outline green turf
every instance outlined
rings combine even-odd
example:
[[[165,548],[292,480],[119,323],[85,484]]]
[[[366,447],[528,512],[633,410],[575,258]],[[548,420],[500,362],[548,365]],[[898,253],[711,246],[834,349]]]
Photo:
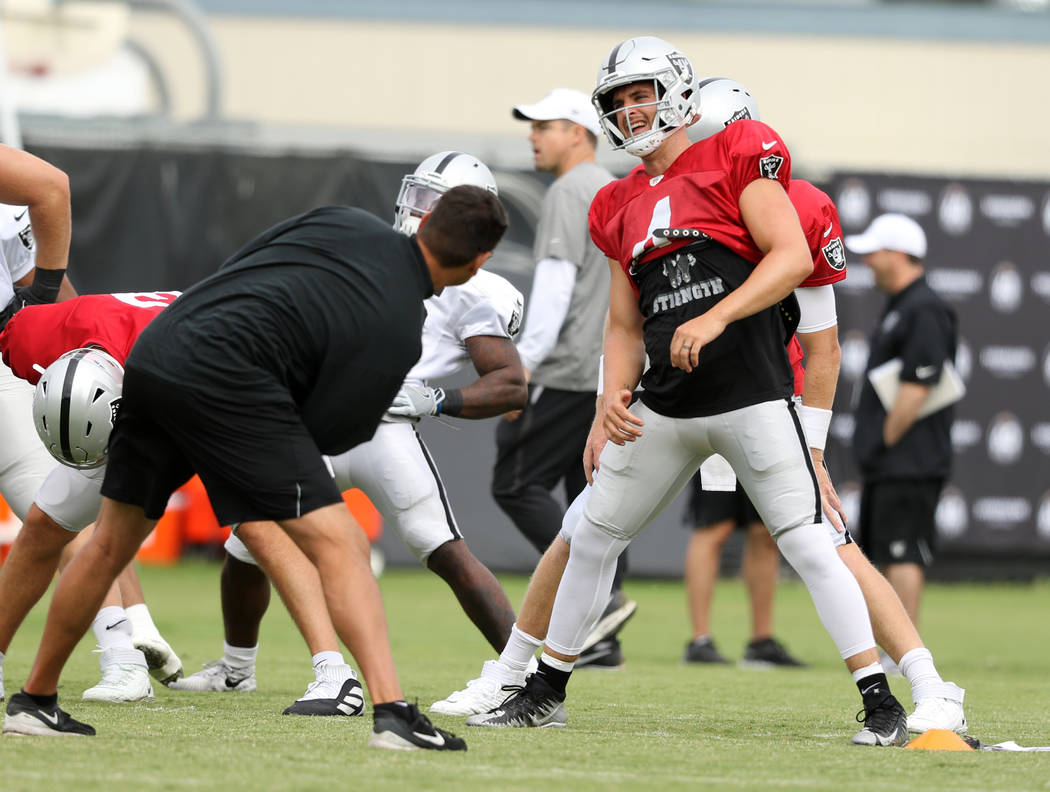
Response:
[[[641,605],[622,636],[628,661],[626,672],[577,672],[569,685],[568,729],[495,731],[467,728],[456,718],[435,718],[438,724],[467,736],[467,754],[382,752],[366,748],[371,718],[292,718],[279,715],[312,678],[307,652],[278,601],[263,626],[258,693],[190,694],[158,689],[155,704],[91,705],[79,702],[80,691],[97,681],[97,661],[85,640],[68,666],[59,695],[66,709],[99,729],[96,739],[0,738],[0,790],[197,789],[241,790],[394,789],[516,790],[521,789],[912,790],[952,792],[1050,790],[1050,754],[924,752],[850,747],[859,697],[816,618],[805,590],[797,583],[782,584],[777,599],[778,633],[793,653],[812,664],[810,670],[758,672],[733,668],[685,667],[679,661],[688,631],[680,583],[631,581],[628,591]],[[966,687],[970,732],[988,743],[1013,739],[1023,745],[1050,745],[1047,606],[1050,584],[1021,586],[931,586],[924,601],[924,636],[945,675]],[[382,578],[398,669],[407,693],[425,706],[474,677],[489,651],[438,579],[418,571],[392,571]],[[155,618],[190,670],[221,654],[217,564],[187,563],[171,569],[143,568],[142,576]],[[721,649],[738,658],[747,636],[746,598],[738,582],[723,582],[717,592],[713,624]],[[24,679],[42,624],[44,609],[38,606],[16,638],[4,667],[9,692]],[[524,579],[504,577],[512,601],[521,602]],[[902,679],[891,684],[907,707],[911,701]]]

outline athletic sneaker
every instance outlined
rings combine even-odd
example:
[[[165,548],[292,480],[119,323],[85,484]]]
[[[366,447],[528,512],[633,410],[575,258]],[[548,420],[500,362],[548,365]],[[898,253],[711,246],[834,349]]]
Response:
[[[373,731],[369,743],[370,747],[399,750],[468,750],[465,741],[449,732],[433,726],[427,717],[420,712],[414,704],[391,708],[375,709]]]
[[[526,672],[517,672],[508,668],[498,660],[489,660],[484,663],[480,677],[469,681],[464,689],[453,692],[446,699],[435,702],[429,708],[431,713],[446,715],[466,716],[490,712],[505,701],[509,691],[522,687],[525,683]]]
[[[329,716],[360,716],[364,710],[364,703],[362,687],[355,672],[348,664],[322,666],[318,671],[318,679],[309,684],[305,694],[282,712],[286,715]]]
[[[531,674],[527,679],[525,685],[511,693],[498,708],[489,713],[473,715],[466,720],[467,725],[500,728],[511,728],[534,727],[542,728],[566,726],[567,718],[564,702],[565,695],[557,692],[538,674]]]
[[[708,637],[691,640],[687,645],[683,658],[683,663],[710,664],[728,664],[729,662],[717,649],[712,639]]]
[[[141,651],[145,656],[150,674],[162,684],[167,685],[183,676],[183,668],[181,660],[164,638],[158,634],[154,636],[133,636],[132,642],[135,648]]]
[[[607,606],[586,638],[582,648],[582,653],[586,654],[591,647],[604,640],[615,638],[626,623],[634,614],[637,608],[637,602],[626,598],[621,590],[615,590],[611,595]]]
[[[965,690],[950,682],[946,682],[940,691],[931,691],[942,695],[928,696],[917,702],[915,710],[907,719],[908,732],[921,733],[931,729],[944,729],[953,731],[960,735],[966,734],[968,727],[963,708]]]
[[[94,736],[96,732],[92,726],[75,720],[55,704],[45,707],[39,705],[27,694],[20,692],[13,695],[7,705],[3,729],[4,734],[48,736]]]
[[[205,692],[251,692],[257,689],[255,670],[237,669],[230,666],[223,660],[216,660],[200,671],[172,682],[167,686],[173,689],[186,691]]]
[[[617,638],[613,637],[600,641],[581,654],[575,663],[575,669],[586,669],[612,671],[624,670],[625,662],[620,642]]]
[[[903,745],[908,742],[907,714],[903,707],[893,695],[889,694],[880,703],[870,710],[862,710],[857,716],[857,720],[864,723],[864,728],[855,735],[851,741],[854,745],[877,746]]]
[[[807,668],[806,664],[791,656],[783,645],[772,637],[768,637],[751,641],[747,646],[743,657],[737,664],[741,667],[754,669],[789,668]]]
[[[86,701],[117,703],[154,700],[154,693],[146,663],[113,662],[113,651],[119,651],[125,654],[133,652],[141,654],[134,650],[122,650],[107,650],[102,653],[101,662],[102,677],[100,682],[83,692],[82,698]]]

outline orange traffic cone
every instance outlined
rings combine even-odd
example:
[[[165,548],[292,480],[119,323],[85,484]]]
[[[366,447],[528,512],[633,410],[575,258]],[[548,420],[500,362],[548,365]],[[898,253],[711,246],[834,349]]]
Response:
[[[903,747],[908,749],[923,750],[954,751],[970,751],[975,750],[953,731],[944,729],[930,729],[917,737]]]

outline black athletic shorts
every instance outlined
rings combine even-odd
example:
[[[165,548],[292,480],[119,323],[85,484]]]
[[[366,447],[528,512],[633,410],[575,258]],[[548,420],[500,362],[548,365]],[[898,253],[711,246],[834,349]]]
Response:
[[[935,548],[935,513],[944,481],[940,479],[916,479],[879,481],[865,483],[861,494],[859,544],[865,553],[874,564],[882,566],[897,563],[915,563],[926,567],[933,563]]]
[[[182,387],[170,381],[147,374],[133,366],[126,369],[121,407],[112,433],[102,494],[112,499],[142,507],[151,520],[162,516],[170,495],[196,472],[200,476],[220,524],[295,518],[321,507],[342,501],[317,445],[300,420],[292,398],[282,402],[269,393],[266,397],[219,388],[206,393]]]
[[[690,495],[685,514],[686,524],[695,529],[706,529],[731,519],[737,529],[746,529],[754,523],[762,523],[761,517],[738,482],[734,492],[718,491],[705,491],[701,488],[699,472],[690,481]]]

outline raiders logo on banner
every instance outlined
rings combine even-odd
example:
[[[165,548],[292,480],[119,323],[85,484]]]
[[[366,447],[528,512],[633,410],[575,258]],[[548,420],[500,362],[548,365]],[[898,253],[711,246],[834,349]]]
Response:
[[[783,157],[776,155],[770,155],[759,160],[759,167],[761,176],[770,179],[776,179],[784,161]]]
[[[841,271],[846,265],[846,257],[842,240],[838,236],[822,248],[822,250],[825,258],[830,266],[837,271]]]

